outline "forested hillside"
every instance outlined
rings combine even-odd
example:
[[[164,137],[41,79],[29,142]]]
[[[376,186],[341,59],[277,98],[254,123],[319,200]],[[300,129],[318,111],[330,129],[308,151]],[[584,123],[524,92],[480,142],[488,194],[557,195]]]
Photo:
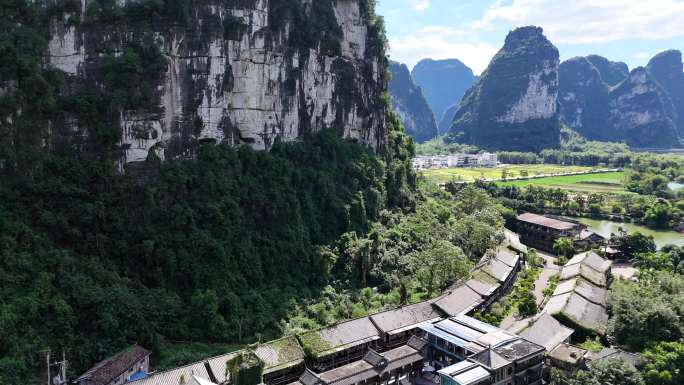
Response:
[[[336,257],[319,249],[349,231],[365,232],[382,210],[410,205],[413,177],[407,164],[412,150],[402,134],[396,133],[395,151],[386,162],[367,149],[327,131],[301,143],[277,145],[270,153],[212,145],[202,146],[197,159],[159,164],[152,160],[146,166],[159,176],[146,175],[143,187],[131,176],[119,176],[108,162],[85,161],[76,154],[37,155],[32,172],[5,176],[0,192],[0,297],[0,358],[0,383],[16,383],[11,380],[25,377],[40,359],[39,352],[49,346],[54,350],[67,349],[74,368],[79,370],[103,355],[136,341],[150,347],[157,347],[160,339],[240,342],[252,339],[256,332],[273,338],[279,334],[278,323],[298,300],[313,297],[329,282]]]
[[[340,113],[328,110],[329,127],[309,127],[304,119],[292,142],[273,140],[270,152],[258,152],[193,133],[180,148],[166,142],[146,152],[141,162],[122,166],[121,150],[128,150],[124,137],[135,130],[121,119],[125,111],[159,114],[157,85],[174,56],[148,34],[159,21],[183,29],[198,4],[187,1],[128,3],[92,2],[82,14],[78,3],[45,4],[20,0],[0,2],[0,263],[0,385],[43,382],[43,351],[66,352],[72,378],[97,361],[135,342],[157,351],[164,341],[227,342],[241,344],[280,335],[282,321],[297,313],[297,304],[320,299],[325,286],[338,280],[354,288],[362,286],[361,264],[347,272],[348,261],[332,252],[346,233],[364,237],[385,212],[412,213],[416,205],[415,176],[409,167],[414,147],[389,109],[386,85],[382,19],[373,16],[373,2],[334,2],[357,10],[352,16],[369,21],[362,26],[365,52],[349,52],[345,36],[355,31],[331,27],[348,9],[333,8],[333,2],[318,2],[307,12],[320,12],[328,18],[305,21],[301,1],[273,0],[268,21],[270,29],[249,35],[277,37],[273,29],[311,23],[290,37],[288,54],[318,52],[335,63],[335,79],[354,74],[345,60],[334,60],[334,54],[352,55],[357,65],[369,64],[375,58],[381,66],[371,81],[358,76],[356,86],[373,88],[363,101],[346,77],[329,90]],[[83,62],[74,74],[45,64],[56,17],[95,41],[103,36],[87,33],[97,26],[123,30],[132,28],[140,39],[126,41],[120,52],[108,45],[85,81]],[[218,27],[226,43],[246,26],[229,17]],[[292,98],[301,79],[295,70],[282,86],[268,83]],[[352,110],[368,118],[364,133],[343,122],[355,116]],[[159,143],[157,130],[136,133],[135,143]],[[231,1],[223,5],[239,11],[254,8],[256,1]],[[207,122],[191,114],[192,130],[203,131]],[[301,110],[293,114],[315,120],[320,111]],[[68,137],[57,135],[58,128],[77,127]],[[189,96],[196,109],[205,89]],[[203,30],[192,38],[202,44]],[[155,23],[149,24],[139,16],[148,15]],[[342,26],[353,27],[346,18]]]

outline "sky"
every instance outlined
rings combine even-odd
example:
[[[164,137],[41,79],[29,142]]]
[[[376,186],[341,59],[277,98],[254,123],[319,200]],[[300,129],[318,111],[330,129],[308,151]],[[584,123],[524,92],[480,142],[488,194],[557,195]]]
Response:
[[[628,64],[630,69],[647,64],[651,56],[668,49],[677,49],[684,52],[684,0],[378,0],[376,12],[384,17],[389,41],[391,59],[407,64],[411,68],[422,58],[440,59],[457,58],[473,69],[476,74],[480,74],[503,43],[508,32],[518,26],[533,25],[542,26],[546,35],[559,50],[562,60],[577,56],[597,54],[614,61],[622,61]]]

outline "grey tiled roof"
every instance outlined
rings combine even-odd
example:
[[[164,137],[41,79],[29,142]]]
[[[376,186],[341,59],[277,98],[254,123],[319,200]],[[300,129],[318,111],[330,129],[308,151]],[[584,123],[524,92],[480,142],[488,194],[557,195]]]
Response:
[[[305,333],[301,336],[306,339],[309,334],[317,334],[319,338],[325,342],[325,344],[314,344],[315,354],[319,356],[323,356],[332,352],[380,339],[380,333],[371,321],[369,317],[365,317],[342,323],[315,331]]]
[[[203,362],[197,362],[192,364],[191,364],[171,370],[162,372],[154,373],[148,377],[129,383],[136,385],[181,385],[181,382],[188,383],[193,375],[207,379],[210,377]]]
[[[497,279],[501,282],[506,281],[512,272],[514,268],[499,260],[493,257],[489,262],[484,268],[486,272]]]
[[[502,356],[495,351],[491,349],[487,349],[478,353],[471,357],[475,361],[493,370],[496,370],[506,366],[512,363],[512,361]]]
[[[561,315],[571,320],[580,326],[601,335],[605,334],[606,326],[608,319],[608,315],[606,309],[602,306],[593,303],[578,294],[572,292],[552,297],[547,304],[545,310],[552,315]]]
[[[604,273],[610,269],[612,265],[612,261],[605,259],[592,250],[587,252],[581,253],[576,255],[571,259],[567,262],[566,266],[577,264],[583,264],[599,272]]]
[[[558,230],[568,230],[573,229],[580,226],[578,224],[567,222],[552,218],[534,214],[530,213],[525,213],[518,216],[517,220],[533,224]]]
[[[482,296],[466,285],[461,285],[435,301],[435,305],[447,314],[451,316],[454,316],[468,312],[483,302]]]
[[[497,252],[496,257],[499,261],[503,262],[509,266],[516,266],[519,260],[519,256],[517,254],[506,248],[500,248]]]
[[[601,287],[595,285],[589,282],[579,278],[574,278],[560,283],[554,292],[553,296],[574,292],[580,295],[591,302],[606,307],[608,291]]]
[[[518,334],[522,337],[530,341],[542,346],[549,352],[564,341],[567,340],[573,333],[575,331],[564,326],[553,317],[547,313],[543,313],[540,317],[533,321],[532,325],[528,327]]]
[[[603,287],[607,287],[606,277],[604,274],[586,265],[582,264],[574,264],[572,265],[567,265],[562,268],[560,276],[560,280],[567,280],[579,277],[581,277],[596,285]]]
[[[253,352],[265,363],[264,374],[303,363],[305,354],[298,341],[294,336],[290,336],[284,338],[266,343],[258,346]]]
[[[468,287],[479,294],[484,297],[489,297],[494,291],[500,287],[499,283],[495,284],[489,282],[485,282],[475,279],[471,279],[466,282],[466,284]]]
[[[97,384],[107,384],[113,381],[128,370],[151,354],[151,352],[137,345],[134,345],[98,363],[79,377],[77,381],[87,379]]]
[[[432,307],[432,301],[426,301],[406,306],[372,315],[370,318],[380,331],[388,333],[396,330],[401,329],[422,323],[422,322],[435,320],[441,318],[440,314]]]
[[[365,359],[342,366],[317,375],[326,385],[349,385],[354,384],[380,376],[391,371],[423,360],[422,354],[408,345],[405,345],[380,354],[386,360],[387,364],[383,366],[375,366]]]

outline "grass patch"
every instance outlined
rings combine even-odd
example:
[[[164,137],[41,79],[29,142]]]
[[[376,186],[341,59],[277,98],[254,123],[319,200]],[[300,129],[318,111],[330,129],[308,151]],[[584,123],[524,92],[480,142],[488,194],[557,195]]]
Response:
[[[578,345],[581,348],[594,353],[599,353],[603,348],[603,346],[600,341],[598,337],[594,338],[596,339],[588,339],[584,342]]]
[[[157,367],[157,371],[162,371],[167,370],[185,365],[205,359],[209,357],[221,355],[239,350],[243,346],[234,344],[213,344],[193,342],[186,342],[182,343],[174,342],[167,342],[160,345],[159,360]]]
[[[494,168],[450,168],[429,170],[421,171],[420,174],[424,176],[429,180],[435,183],[445,183],[455,181],[473,182],[479,179],[502,179],[504,172],[508,178],[517,178],[526,175],[530,177],[545,175],[551,175],[559,173],[590,171],[591,167],[537,164],[533,165],[516,165],[502,166]]]
[[[554,176],[535,179],[500,182],[496,182],[500,186],[508,186],[525,187],[530,185],[551,188],[558,188],[566,190],[593,193],[627,193],[623,186],[624,172],[610,172],[608,173],[586,174],[580,175],[558,176]]]
[[[505,318],[511,314],[518,317],[519,311],[518,307],[523,303],[525,297],[533,293],[535,282],[543,270],[541,267],[531,267],[520,272],[517,280],[511,293],[503,297],[493,304],[490,310],[484,313],[475,313],[475,318],[493,325],[500,325]]]

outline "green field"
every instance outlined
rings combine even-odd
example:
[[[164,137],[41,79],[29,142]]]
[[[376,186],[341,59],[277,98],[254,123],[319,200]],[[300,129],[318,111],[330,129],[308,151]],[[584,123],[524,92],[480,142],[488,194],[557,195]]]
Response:
[[[522,187],[530,185],[541,186],[551,188],[559,188],[572,191],[578,191],[592,193],[620,193],[625,192],[623,184],[624,176],[624,172],[611,172],[607,173],[589,174],[583,175],[557,176],[526,180],[499,182],[496,183],[501,186],[513,186]]]
[[[421,171],[420,174],[424,176],[431,181],[438,184],[456,181],[472,182],[478,179],[486,179],[488,180],[501,179],[505,168],[508,178],[514,178],[522,176],[521,173],[527,172],[528,176],[545,175],[551,175],[559,173],[564,173],[584,171],[588,171],[592,169],[591,167],[552,165],[511,165],[494,168],[456,168],[438,169]]]

